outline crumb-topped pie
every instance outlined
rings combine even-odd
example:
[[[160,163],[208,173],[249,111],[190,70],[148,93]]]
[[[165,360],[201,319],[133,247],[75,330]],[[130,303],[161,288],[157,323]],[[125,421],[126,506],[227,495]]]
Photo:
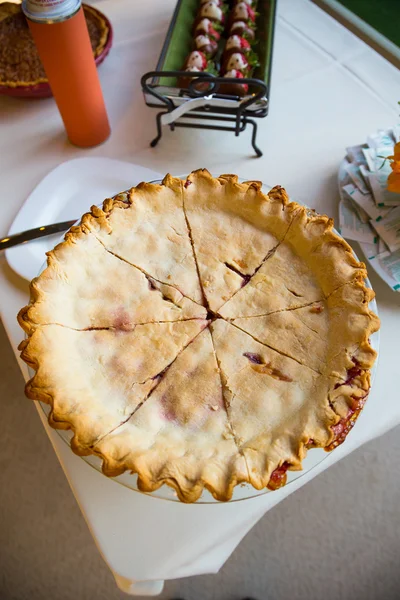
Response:
[[[161,185],[144,183],[103,203],[103,208],[93,207],[48,256],[47,268],[31,283],[31,301],[17,316],[28,337],[20,345],[22,357],[36,372],[25,388],[28,397],[50,404],[49,422],[53,427],[73,430],[72,449],[79,455],[95,454],[101,458],[105,475],[116,476],[127,470],[138,474],[138,487],[143,491],[154,491],[165,483],[173,487],[183,502],[194,502],[206,487],[217,500],[230,500],[235,485],[248,482],[257,489],[276,489],[285,483],[286,470],[300,470],[307,451],[314,446],[331,450],[343,441],[366,401],[375,354],[369,336],[379,328],[379,320],[368,308],[374,293],[364,285],[365,266],[356,260],[349,245],[333,231],[333,221],[289,200],[283,188],[275,187],[265,196],[258,181],[239,182],[235,175],[212,176],[205,170],[197,170],[184,181],[167,175]]]

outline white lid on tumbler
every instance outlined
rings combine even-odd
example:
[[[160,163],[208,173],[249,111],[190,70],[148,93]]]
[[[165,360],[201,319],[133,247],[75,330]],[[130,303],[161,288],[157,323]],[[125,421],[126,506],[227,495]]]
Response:
[[[55,22],[63,20],[70,17],[78,11],[81,5],[81,0],[23,0],[22,5],[22,9],[26,17],[37,22]]]

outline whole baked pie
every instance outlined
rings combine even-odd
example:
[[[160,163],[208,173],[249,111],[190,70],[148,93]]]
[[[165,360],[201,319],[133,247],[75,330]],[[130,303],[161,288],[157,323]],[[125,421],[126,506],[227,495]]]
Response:
[[[213,178],[206,169],[192,172],[185,181],[167,175],[161,185],[144,183],[93,208],[49,255],[47,268],[31,283],[31,303],[20,311],[18,320],[28,336],[20,345],[22,359],[37,372],[25,387],[28,397],[50,404],[50,426],[73,430],[72,449],[79,455],[97,454],[102,460],[105,475],[115,476],[127,470],[138,474],[138,487],[144,491],[154,491],[164,484],[174,487],[181,501],[194,502],[206,487],[217,500],[230,500],[235,485],[249,483],[257,489],[276,489],[285,483],[287,470],[300,470],[308,449],[318,447],[330,450],[343,441],[365,403],[370,387],[370,370],[376,357],[369,338],[379,328],[379,320],[368,308],[374,293],[364,285],[365,266],[356,260],[349,245],[333,231],[333,221],[289,200],[283,188],[275,187],[265,196],[258,181],[239,182],[235,174]]]

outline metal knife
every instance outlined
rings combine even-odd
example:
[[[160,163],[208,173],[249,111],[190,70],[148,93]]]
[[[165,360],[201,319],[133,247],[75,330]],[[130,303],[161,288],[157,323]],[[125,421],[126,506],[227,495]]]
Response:
[[[77,221],[75,220],[66,221],[43,226],[34,228],[23,232],[10,235],[4,238],[0,239],[0,251],[38,238],[43,237],[59,232],[68,230]]]

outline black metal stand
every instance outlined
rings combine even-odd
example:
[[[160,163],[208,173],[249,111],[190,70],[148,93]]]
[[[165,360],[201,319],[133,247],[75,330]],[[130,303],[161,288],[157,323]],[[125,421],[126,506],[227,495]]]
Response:
[[[162,116],[171,113],[179,105],[174,103],[172,98],[160,92],[160,77],[174,77],[177,81],[181,78],[192,79],[188,88],[177,88],[178,92],[177,97],[198,98],[202,97],[210,100],[205,106],[196,108],[180,116],[178,120],[168,125],[172,131],[177,127],[231,131],[237,136],[246,129],[247,125],[251,125],[252,129],[251,144],[258,158],[263,155],[256,143],[257,125],[253,118],[264,118],[268,112],[268,104],[257,109],[249,110],[250,106],[255,105],[259,100],[267,98],[267,86],[263,81],[251,78],[238,80],[234,78],[216,77],[208,73],[173,71],[155,71],[144,74],[141,80],[142,89],[144,93],[159,100],[156,104],[146,99],[146,105],[156,108],[160,108],[160,102],[167,108],[156,115],[157,136],[149,144],[155,148],[162,136]],[[252,93],[249,97],[243,98],[236,96],[218,93],[222,84],[239,84],[248,85]],[[236,106],[224,107],[213,105],[213,99],[223,99],[236,101]],[[200,122],[185,123],[180,119],[189,119]],[[202,121],[217,122],[225,124],[202,123]]]

